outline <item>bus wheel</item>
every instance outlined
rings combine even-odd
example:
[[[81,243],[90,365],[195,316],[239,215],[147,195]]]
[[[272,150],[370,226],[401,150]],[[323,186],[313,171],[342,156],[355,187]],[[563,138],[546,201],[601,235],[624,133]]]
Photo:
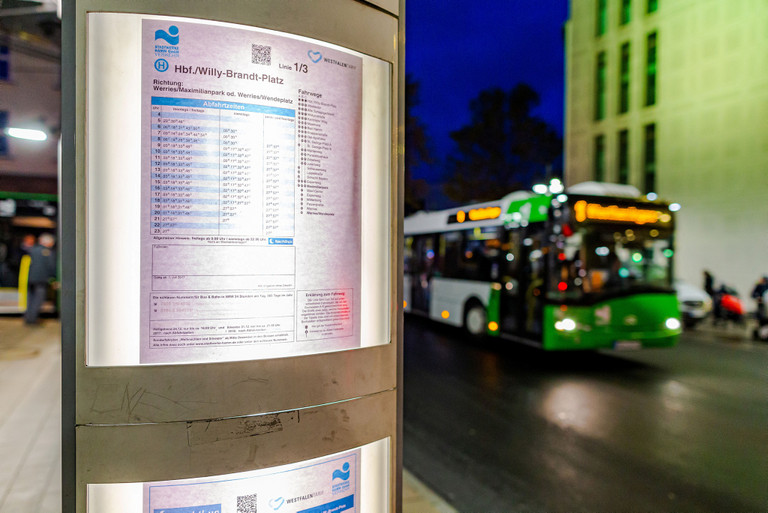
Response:
[[[468,334],[474,337],[480,337],[486,334],[486,311],[482,304],[476,302],[471,302],[466,306],[464,316],[464,328]]]

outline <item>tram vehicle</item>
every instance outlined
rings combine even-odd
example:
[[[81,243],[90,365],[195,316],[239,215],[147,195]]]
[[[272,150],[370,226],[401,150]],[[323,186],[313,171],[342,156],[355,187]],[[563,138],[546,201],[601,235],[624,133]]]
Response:
[[[636,187],[585,181],[560,194],[535,194],[518,190],[496,201],[433,212],[418,212],[404,220],[404,311],[463,328],[469,335],[500,337],[552,350],[659,347],[674,346],[681,332],[680,313],[673,282],[673,255],[674,215],[667,204],[642,197]]]
[[[27,302],[27,282],[30,260],[24,248],[34,243],[36,237],[45,232],[56,234],[58,214],[58,200],[57,195],[0,191],[0,314],[17,314],[25,311]],[[50,313],[57,310],[57,300],[55,292],[51,290],[49,299],[43,304],[42,311]]]

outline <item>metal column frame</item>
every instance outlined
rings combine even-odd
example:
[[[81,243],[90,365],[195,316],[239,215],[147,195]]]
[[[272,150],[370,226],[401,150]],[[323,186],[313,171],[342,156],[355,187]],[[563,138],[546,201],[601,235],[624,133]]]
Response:
[[[402,305],[401,275],[404,143],[404,0],[321,0],[309,3],[304,0],[224,0],[217,2],[138,0],[129,3],[119,0],[64,0],[62,36],[62,170],[61,183],[62,328],[62,511],[84,511],[85,484],[91,475],[104,482],[145,481],[191,477],[202,471],[211,474],[246,470],[246,463],[221,460],[207,465],[191,463],[182,472],[144,471],[141,463],[168,455],[187,441],[185,429],[197,420],[227,423],[233,417],[247,415],[281,415],[285,430],[272,436],[262,456],[249,464],[255,469],[313,457],[391,436],[390,479],[390,509],[401,509],[402,457]],[[87,11],[153,14],[201,18],[253,26],[297,34],[345,47],[391,62],[390,238],[392,261],[390,265],[390,344],[334,353],[286,358],[276,366],[263,361],[141,367],[86,368],[85,363],[85,199],[85,26]],[[94,399],[98,383],[125,384],[132,382],[153,386],[182,385],[185,374],[193,373],[214,386],[229,385],[256,372],[272,379],[256,392],[267,398],[263,410],[248,413],[236,397],[223,397],[209,410],[186,422],[161,417],[151,424],[136,421],[128,411],[108,416],[91,410],[84,404]],[[280,372],[290,367],[297,372],[312,368],[316,376],[314,385],[327,385],[325,391],[312,385],[297,396],[280,395]],[[337,423],[341,417],[349,417],[347,433],[324,445],[313,445],[312,432]],[[365,370],[341,383],[332,370],[335,364]],[[235,440],[224,454],[235,457],[244,446]],[[161,437],[157,444],[145,444],[147,430]],[[292,411],[307,412],[301,423],[293,422]],[[115,468],[114,457],[136,460]],[[297,447],[287,453],[278,448],[293,441]],[[312,23],[302,14],[311,13]]]

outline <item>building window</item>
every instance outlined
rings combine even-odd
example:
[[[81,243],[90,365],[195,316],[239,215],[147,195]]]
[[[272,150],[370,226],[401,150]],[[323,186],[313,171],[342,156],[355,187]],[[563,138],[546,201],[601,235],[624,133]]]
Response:
[[[8,46],[0,45],[0,80],[5,81],[9,80],[10,68],[9,56],[10,54]]]
[[[5,133],[5,128],[7,128],[8,118],[8,111],[0,111],[0,157],[4,157],[8,155],[8,144],[7,137]]]
[[[628,42],[621,45],[620,52],[619,86],[619,98],[618,113],[626,113],[629,109],[630,77],[630,43]]]
[[[659,0],[647,0],[646,12],[648,13],[652,13],[658,10],[658,8]]]
[[[620,131],[618,135],[618,166],[617,173],[618,183],[623,184],[629,184],[629,133],[626,129]]]
[[[655,124],[650,124],[645,126],[644,153],[644,193],[655,192],[656,188],[656,135]]]
[[[647,36],[646,53],[646,57],[645,106],[656,105],[657,62],[657,35],[655,31]]]
[[[620,17],[620,25],[625,25],[631,21],[631,0],[621,0]]]
[[[605,141],[603,135],[599,135],[595,137],[594,156],[594,180],[600,182],[605,181]]]
[[[596,10],[596,30],[595,32],[596,36],[601,36],[606,32],[607,18],[607,0],[596,0],[597,7]]]
[[[605,113],[606,65],[606,59],[605,52],[600,52],[597,57],[595,77],[595,119],[600,120],[605,117]]]

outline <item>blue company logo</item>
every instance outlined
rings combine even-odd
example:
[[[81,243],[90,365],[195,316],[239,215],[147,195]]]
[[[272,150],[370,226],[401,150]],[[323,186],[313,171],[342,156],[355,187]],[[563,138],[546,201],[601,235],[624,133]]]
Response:
[[[345,462],[341,470],[338,469],[334,470],[332,477],[333,480],[338,479],[345,481],[349,479],[350,475],[350,466],[349,462]]]
[[[178,45],[179,41],[179,30],[177,26],[173,25],[169,27],[167,32],[164,30],[155,30],[155,40],[161,39],[165,40],[168,44],[173,45]]]
[[[322,58],[322,53],[310,50],[308,52],[308,56],[313,63],[318,63]]]
[[[160,72],[164,72],[168,70],[169,66],[169,64],[167,60],[160,58],[155,61],[154,66],[155,69]]]
[[[279,498],[272,499],[269,501],[269,505],[273,510],[277,510],[281,507],[282,507],[285,502],[284,498],[282,497],[277,497]]]

